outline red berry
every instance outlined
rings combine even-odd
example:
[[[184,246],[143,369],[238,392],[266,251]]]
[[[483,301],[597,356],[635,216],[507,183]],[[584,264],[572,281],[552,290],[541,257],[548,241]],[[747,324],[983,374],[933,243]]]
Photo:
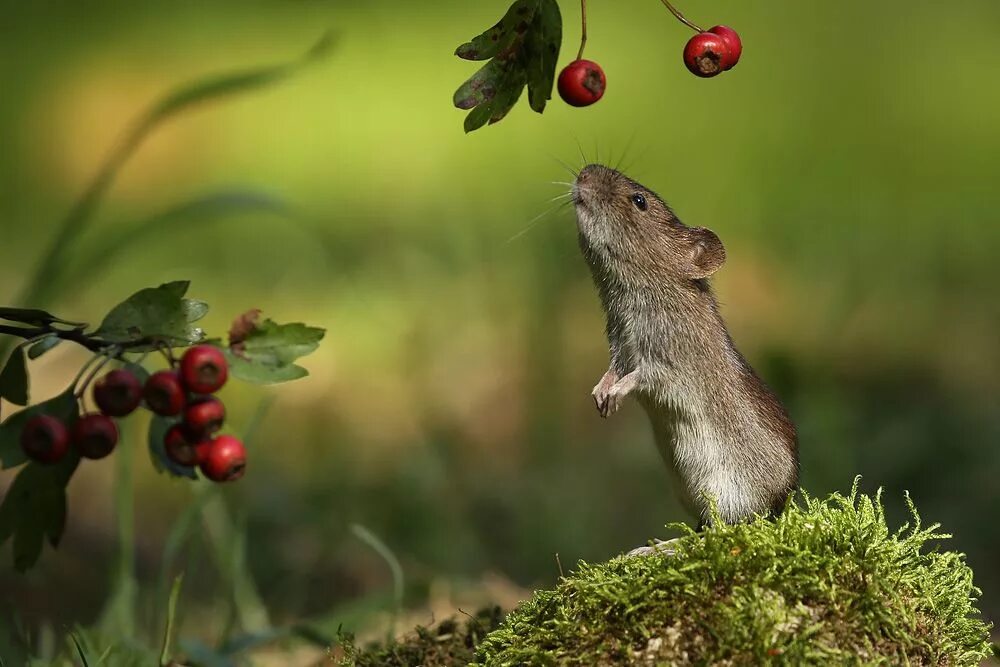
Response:
[[[738,62],[741,56],[742,50],[742,45],[741,40],[737,32],[728,26],[718,25],[709,29],[709,32],[719,35],[726,43],[729,53],[728,58],[723,61],[723,69],[728,70],[735,66]]]
[[[72,428],[72,441],[81,456],[91,459],[100,459],[105,457],[113,451],[119,439],[118,428],[112,419],[102,414],[94,413],[83,416],[75,422]]]
[[[188,403],[184,411],[184,422],[190,434],[199,438],[205,436],[213,434],[221,428],[225,418],[225,406],[217,397],[203,397]]]
[[[704,32],[696,35],[690,39],[685,47],[683,56],[685,64],[690,71],[697,76],[705,78],[713,77],[721,73],[724,69],[724,63],[729,62],[730,54],[726,39],[722,36],[709,32]]]
[[[183,424],[175,424],[169,428],[164,438],[164,446],[167,457],[176,463],[183,466],[194,466],[200,462],[201,447],[191,435]]]
[[[560,95],[565,102],[576,107],[588,106],[601,99],[606,89],[606,78],[602,69],[597,63],[587,60],[576,60],[567,65],[561,72],[558,78],[558,90]]]
[[[118,369],[110,372],[94,384],[93,397],[95,402],[103,414],[114,417],[124,417],[136,409],[142,400],[142,386],[134,374],[124,369]]]
[[[218,391],[226,382],[228,375],[228,370],[226,361],[222,351],[217,347],[210,345],[198,345],[187,350],[180,361],[180,375],[184,385],[189,391],[199,394],[209,394]]]
[[[29,458],[42,463],[55,463],[64,457],[69,447],[69,432],[65,425],[57,418],[47,415],[38,415],[31,418],[26,422],[21,434],[20,443],[24,452]]]
[[[203,475],[210,480],[217,482],[237,480],[244,475],[246,464],[245,447],[240,440],[232,436],[226,435],[220,435],[208,443],[200,464],[200,469]]]
[[[157,414],[165,416],[174,416],[179,414],[184,408],[186,397],[186,393],[181,383],[179,372],[172,370],[162,370],[151,375],[144,386],[143,393],[146,403],[150,410]]]

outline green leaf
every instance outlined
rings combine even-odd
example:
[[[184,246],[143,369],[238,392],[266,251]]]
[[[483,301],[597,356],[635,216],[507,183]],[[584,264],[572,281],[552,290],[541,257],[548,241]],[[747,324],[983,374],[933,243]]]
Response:
[[[293,364],[281,366],[271,366],[263,364],[249,362],[226,351],[226,355],[230,368],[231,375],[237,379],[255,384],[276,384],[295,380],[308,376],[308,371],[303,367]]]
[[[48,465],[31,462],[18,473],[6,494],[0,507],[0,545],[13,537],[14,568],[23,572],[33,566],[40,556],[46,536],[53,548],[58,546],[65,527],[66,513],[66,486],[79,464],[79,456],[72,450],[63,460],[56,464]]]
[[[12,352],[0,374],[0,398],[6,399],[12,403],[23,406],[29,402],[28,389],[28,378],[23,347],[17,346]]]
[[[28,348],[28,357],[33,360],[40,357],[60,344],[63,341],[59,337],[53,334],[38,341]]]
[[[532,109],[541,113],[551,95],[562,34],[562,20],[556,0],[516,0],[502,19],[491,28],[455,50],[457,56],[471,60],[490,60],[485,65],[459,87],[452,100],[456,108],[470,110],[464,124],[466,132],[470,132],[488,123],[495,123],[503,119],[519,99],[526,84],[529,89],[529,102]]]
[[[525,44],[526,57],[528,61],[527,74],[527,84],[529,92],[529,104],[537,113],[542,113],[551,96],[562,38],[562,20],[557,0],[541,0],[532,27],[528,34]]]
[[[111,310],[95,333],[100,338],[111,343],[133,342],[149,338],[162,339],[173,344],[192,344],[203,340],[205,336],[201,329],[191,325],[207,314],[208,306],[202,302],[184,298],[189,285],[189,281],[175,281],[152,288],[140,290]],[[148,348],[131,348],[135,350]]]
[[[245,381],[261,384],[285,382],[307,376],[307,371],[294,363],[297,359],[314,351],[325,334],[325,330],[300,323],[278,324],[269,319],[257,323],[225,352],[232,375]]]
[[[194,467],[177,464],[166,455],[164,440],[167,430],[180,420],[173,418],[169,418],[158,415],[154,415],[150,421],[147,441],[153,465],[158,472],[165,472],[174,477],[182,477],[190,479],[198,479]]]
[[[27,460],[20,445],[20,435],[24,425],[31,417],[41,414],[48,414],[68,421],[77,414],[77,403],[71,387],[65,392],[49,400],[24,409],[11,416],[0,425],[0,469],[6,469],[20,465]]]
[[[480,61],[492,59],[502,51],[509,49],[519,34],[518,25],[522,24],[526,27],[533,16],[537,2],[533,0],[516,0],[501,20],[491,28],[456,49],[455,55],[466,60]]]

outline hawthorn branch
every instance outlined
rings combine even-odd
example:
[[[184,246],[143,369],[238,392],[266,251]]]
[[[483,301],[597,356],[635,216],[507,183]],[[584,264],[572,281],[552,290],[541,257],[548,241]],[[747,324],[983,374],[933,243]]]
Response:
[[[146,337],[124,342],[112,342],[87,334],[81,328],[67,329],[61,329],[48,325],[33,327],[23,327],[0,324],[0,335],[7,335],[29,340],[50,336],[75,343],[94,353],[101,353],[110,348],[117,348],[124,352],[132,348],[146,347],[165,343],[162,339],[154,337]]]

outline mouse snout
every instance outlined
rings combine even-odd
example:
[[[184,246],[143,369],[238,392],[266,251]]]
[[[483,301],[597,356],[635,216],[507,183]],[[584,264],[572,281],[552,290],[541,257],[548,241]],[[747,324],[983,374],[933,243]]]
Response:
[[[574,186],[574,198],[577,204],[587,205],[607,199],[612,192],[615,172],[607,167],[597,164],[588,164],[578,173]]]
[[[578,184],[582,184],[609,179],[614,171],[600,164],[592,163],[582,168],[577,176],[576,180]]]

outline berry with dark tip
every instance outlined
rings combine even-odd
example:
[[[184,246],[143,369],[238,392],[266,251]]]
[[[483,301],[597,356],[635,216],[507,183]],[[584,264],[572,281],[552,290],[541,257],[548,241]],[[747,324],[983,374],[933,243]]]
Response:
[[[179,372],[172,370],[163,370],[152,374],[147,380],[143,389],[143,394],[146,404],[154,413],[164,416],[174,416],[180,414],[184,407],[186,400],[186,393],[181,381]]]
[[[563,69],[558,78],[557,86],[560,95],[565,102],[576,107],[589,106],[602,98],[606,88],[606,77],[601,67],[593,61],[580,59],[572,62]]]
[[[228,375],[227,363],[221,349],[211,345],[198,345],[188,349],[183,356],[180,363],[180,376],[184,385],[188,391],[198,394],[210,394],[219,390],[226,382]]]
[[[728,26],[718,25],[709,29],[708,32],[718,35],[725,41],[728,49],[728,56],[722,63],[724,70],[729,70],[737,64],[741,56],[742,50],[742,45],[741,40],[737,32]]]
[[[136,376],[130,371],[123,369],[118,369],[110,372],[95,383],[93,391],[93,398],[98,407],[103,414],[113,417],[122,417],[126,416],[135,410],[142,400],[142,386]]]
[[[115,422],[104,414],[92,413],[83,416],[74,423],[71,432],[72,442],[81,456],[91,459],[100,459],[109,455],[116,447],[119,437],[119,432]]]
[[[49,415],[38,415],[29,419],[24,425],[20,438],[20,443],[25,454],[32,460],[49,464],[57,462],[65,456],[69,446],[70,439],[68,430],[61,420]]]
[[[246,466],[246,455],[244,446],[240,440],[230,435],[221,435],[208,442],[200,464],[201,473],[208,479],[215,482],[233,481],[243,476]]]
[[[224,422],[225,416],[225,407],[219,399],[214,397],[202,397],[189,402],[184,411],[184,422],[190,434],[198,438],[210,435],[219,430]]]
[[[722,72],[725,68],[724,64],[729,62],[731,57],[727,41],[723,36],[709,32],[704,32],[696,35],[690,39],[685,47],[683,55],[685,64],[690,71],[697,76],[704,78],[714,77]]]
[[[172,461],[183,466],[193,466],[199,464],[201,449],[196,438],[192,438],[184,424],[180,423],[172,426],[168,429],[164,437],[164,447],[167,457]]]

